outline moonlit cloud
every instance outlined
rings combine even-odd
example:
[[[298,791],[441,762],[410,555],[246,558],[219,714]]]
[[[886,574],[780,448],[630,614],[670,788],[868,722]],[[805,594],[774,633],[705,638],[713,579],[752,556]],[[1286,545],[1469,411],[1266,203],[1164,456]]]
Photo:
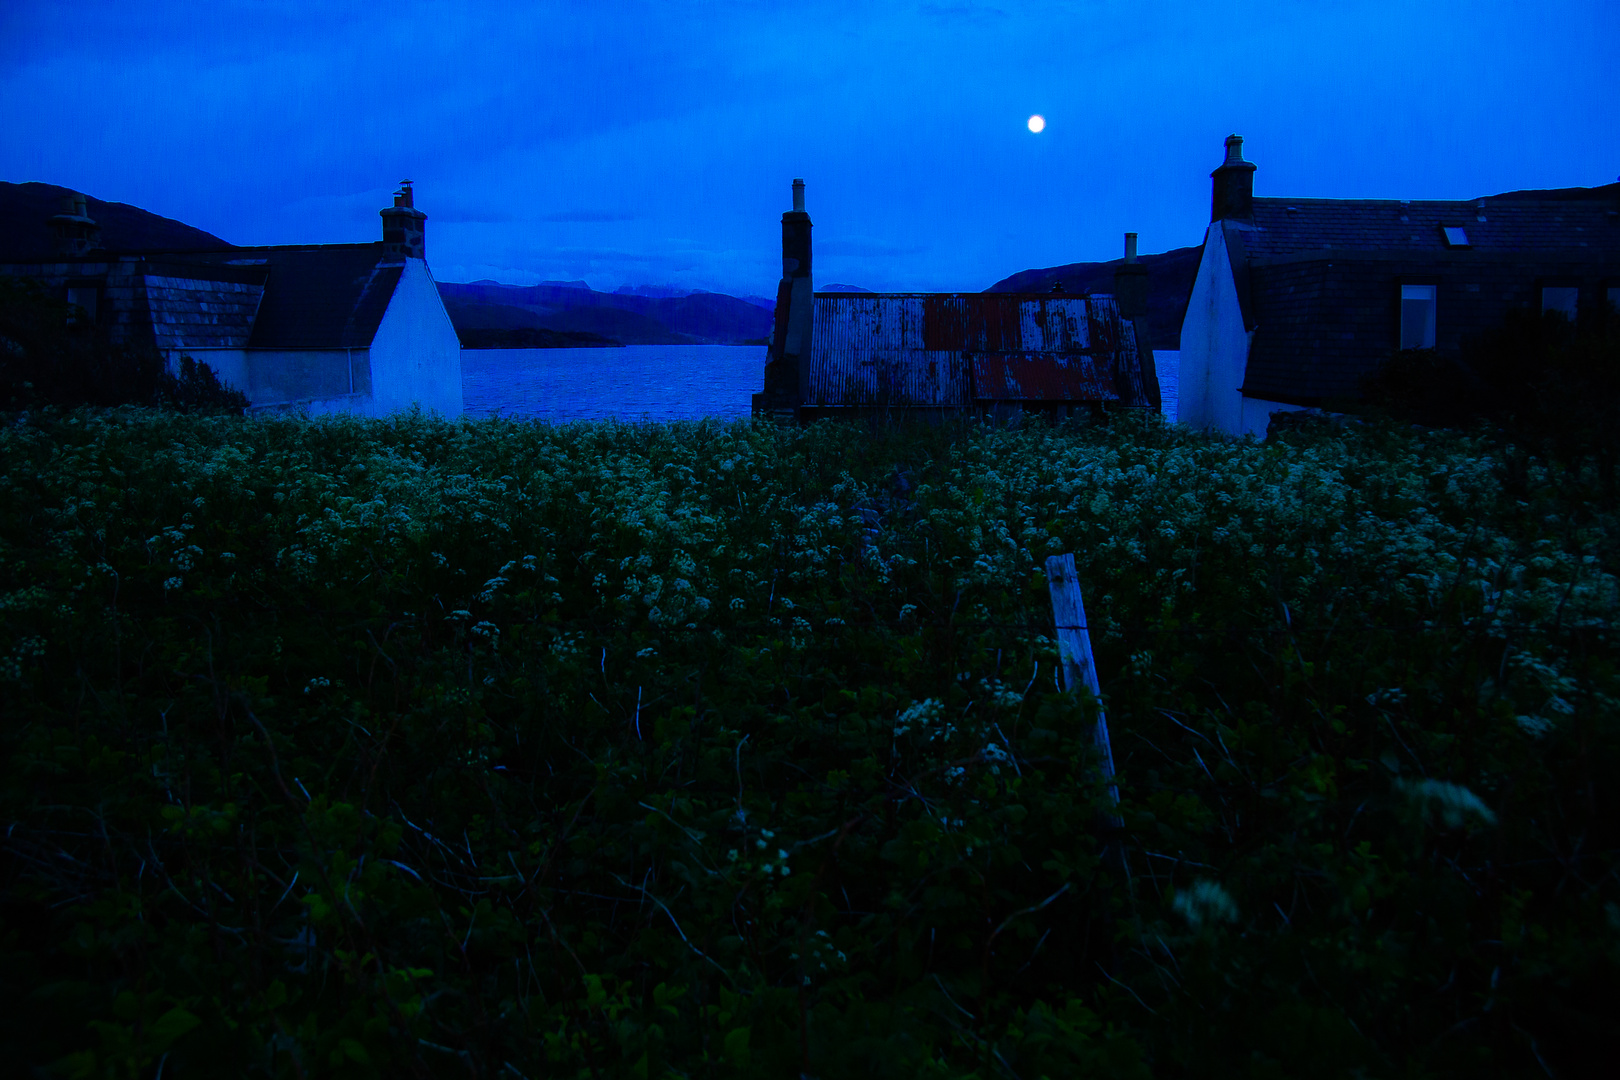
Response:
[[[1620,8],[1593,0],[1548,0],[1528,19],[1517,4],[1351,0],[1347,3],[1027,2],[850,5],[823,0],[692,5],[626,1],[470,4],[217,0],[213,3],[11,0],[0,8],[0,180],[49,180],[178,218],[241,244],[369,240],[398,178],[416,179],[434,269],[486,267],[522,277],[582,276],[601,289],[649,281],[738,293],[771,293],[779,270],[779,221],[793,176],[807,178],[821,277],[875,288],[978,289],[1022,268],[1114,256],[1123,230],[1139,231],[1145,251],[1198,243],[1207,217],[1209,176],[1227,132],[1243,132],[1260,192],[1304,196],[1462,198],[1513,188],[1606,183],[1613,175],[1610,103],[1620,88],[1608,44],[1620,38]],[[1029,103],[1064,121],[1029,138]]]

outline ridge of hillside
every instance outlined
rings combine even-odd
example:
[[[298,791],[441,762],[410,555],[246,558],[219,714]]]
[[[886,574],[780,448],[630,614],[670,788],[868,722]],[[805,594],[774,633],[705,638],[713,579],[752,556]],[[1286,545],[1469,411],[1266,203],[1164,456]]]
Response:
[[[1192,246],[1138,257],[1138,262],[1148,269],[1148,330],[1151,346],[1158,351],[1179,349],[1180,326],[1201,255],[1201,246]],[[1062,283],[1065,294],[1114,293],[1114,272],[1123,262],[1123,258],[1103,262],[1085,262],[1021,271],[999,281],[988,288],[986,292],[1050,292],[1054,284]]]
[[[86,195],[88,215],[101,226],[103,246],[109,251],[219,251],[237,246],[205,231],[122,202],[109,202]],[[12,183],[0,181],[0,261],[39,262],[53,259],[55,252],[49,219],[60,212],[62,196],[73,193],[73,189],[41,182]]]

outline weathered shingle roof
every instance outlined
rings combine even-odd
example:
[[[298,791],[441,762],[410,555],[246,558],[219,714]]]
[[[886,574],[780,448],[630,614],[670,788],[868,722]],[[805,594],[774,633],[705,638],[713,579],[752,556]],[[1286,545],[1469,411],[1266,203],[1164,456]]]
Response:
[[[1444,252],[1462,250],[1447,243],[1441,228],[1448,226],[1464,228],[1469,250],[1481,253],[1562,252],[1595,257],[1620,255],[1620,183],[1596,189],[1591,199],[1535,199],[1528,193],[1466,201],[1423,201],[1254,198],[1254,229],[1245,231],[1244,241],[1250,257],[1262,258],[1318,252]]]
[[[164,350],[245,347],[249,341],[268,275],[264,266],[227,266],[145,261],[142,265],[145,291],[155,343]]]
[[[384,261],[381,243],[339,245],[239,248],[200,257],[227,266],[263,266],[268,275],[248,346],[252,348],[279,349],[369,347],[404,267],[399,261]]]
[[[1436,346],[1455,351],[1470,337],[1497,325],[1510,307],[1538,304],[1538,284],[1550,280],[1581,280],[1590,285],[1620,274],[1620,183],[1601,188],[1527,192],[1467,201],[1424,201],[1255,198],[1253,224],[1222,221],[1244,323],[1254,332],[1242,391],[1248,396],[1299,404],[1318,404],[1359,395],[1362,381],[1398,348],[1400,283],[1418,281],[1436,285]],[[1447,238],[1445,228],[1464,230]]]

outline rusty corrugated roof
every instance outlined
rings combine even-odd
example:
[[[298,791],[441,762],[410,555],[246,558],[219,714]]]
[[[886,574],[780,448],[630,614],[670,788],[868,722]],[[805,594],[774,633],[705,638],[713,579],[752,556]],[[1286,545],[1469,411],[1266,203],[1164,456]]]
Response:
[[[809,407],[963,407],[977,401],[1042,401],[1147,403],[1133,335],[1109,296],[975,294],[819,294],[815,295],[811,353],[805,374],[803,404]]]

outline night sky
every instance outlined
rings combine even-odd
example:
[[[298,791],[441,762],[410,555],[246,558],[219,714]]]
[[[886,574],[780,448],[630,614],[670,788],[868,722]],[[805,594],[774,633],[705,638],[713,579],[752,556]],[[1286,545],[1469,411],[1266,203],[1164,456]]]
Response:
[[[1139,231],[1144,252],[1199,243],[1224,135],[1243,133],[1260,195],[1458,199],[1520,188],[1605,184],[1620,174],[1620,4],[1605,0],[1523,3],[1311,2],[869,3],[576,2],[532,3],[137,2],[0,0],[0,179],[57,183],[180,219],[240,244],[355,242],[380,237],[378,213],[401,177],[413,178],[428,221],[428,260],[440,281],[582,279],[599,289],[653,283],[769,296],[780,273],[779,222],[793,176],[807,179],[819,280],[879,289],[978,290],[1022,268],[1118,257],[1124,230]]]

